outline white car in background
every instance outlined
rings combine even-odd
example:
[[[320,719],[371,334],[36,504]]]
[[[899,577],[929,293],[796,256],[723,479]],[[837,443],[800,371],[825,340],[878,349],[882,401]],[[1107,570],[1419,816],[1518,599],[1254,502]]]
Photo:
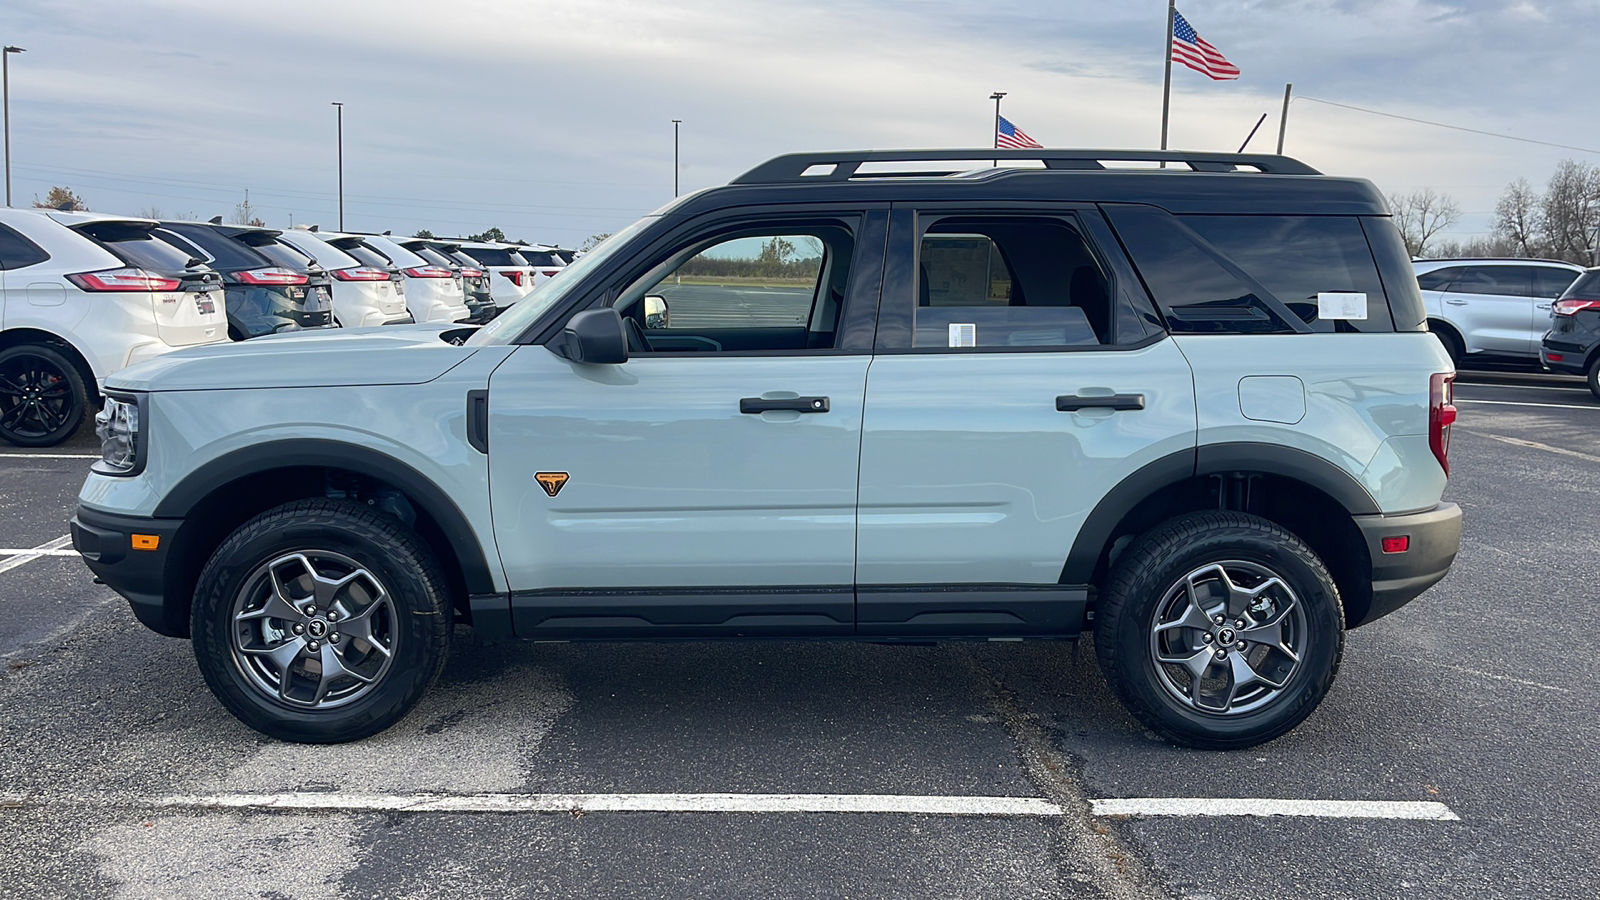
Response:
[[[490,287],[496,306],[502,312],[532,292],[534,287],[535,271],[519,253],[516,245],[497,242],[460,241],[460,251],[475,260],[479,266],[490,273]]]
[[[399,243],[399,239],[389,235],[359,235],[363,242],[398,266],[403,277],[407,306],[417,323],[456,323],[469,318],[471,314],[466,304],[461,275],[450,268],[431,262]]]
[[[560,273],[567,263],[555,248],[543,245],[530,245],[516,247],[518,254],[528,263],[535,273],[533,288],[541,284]]]
[[[407,308],[402,275],[399,270],[375,251],[368,249],[362,255],[359,237],[326,235],[305,228],[282,232],[277,238],[311,257],[332,276],[332,302],[335,322],[348,328],[410,323],[413,319]]]
[[[155,221],[89,213],[0,209],[0,439],[25,447],[53,446],[70,438],[99,403],[104,378],[124,367],[183,347],[228,340],[222,279],[215,271],[153,236]]]

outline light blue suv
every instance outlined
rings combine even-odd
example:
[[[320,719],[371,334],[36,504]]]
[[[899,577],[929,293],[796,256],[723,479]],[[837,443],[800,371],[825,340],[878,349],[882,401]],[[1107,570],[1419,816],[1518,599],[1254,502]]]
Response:
[[[456,621],[488,637],[575,641],[828,638],[880,641],[1071,639],[1090,629],[1107,678],[1136,716],[1173,740],[1202,747],[1244,747],[1284,733],[1311,712],[1332,684],[1346,630],[1405,604],[1446,575],[1460,543],[1460,509],[1441,500],[1447,477],[1453,367],[1427,327],[1416,279],[1379,193],[1366,181],[1328,177],[1283,156],[989,149],[787,155],[622,230],[488,326],[354,329],[173,353],[113,376],[99,423],[105,452],[84,486],[71,533],[87,563],[156,632],[190,637],[208,685],[249,726],[290,741],[335,742],[371,735],[405,715],[441,670]],[[1166,171],[1117,167],[1133,159],[1165,161]]]

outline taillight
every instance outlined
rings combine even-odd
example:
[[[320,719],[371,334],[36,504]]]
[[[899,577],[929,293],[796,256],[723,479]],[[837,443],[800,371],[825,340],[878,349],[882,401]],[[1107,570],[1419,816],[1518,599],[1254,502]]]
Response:
[[[103,271],[69,274],[64,276],[82,290],[94,292],[170,291],[180,290],[181,281],[134,267],[125,267]]]
[[[460,272],[463,277],[472,278],[481,278],[484,273],[479,269],[463,267]]]
[[[1571,316],[1582,310],[1591,309],[1600,309],[1600,299],[1567,298],[1556,301],[1552,308],[1553,315],[1562,316]]]
[[[423,266],[403,269],[403,273],[411,277],[420,278],[451,278],[453,274],[450,269],[438,266]]]
[[[282,267],[266,267],[232,273],[232,278],[239,283],[250,285],[299,285],[308,283],[308,276]]]
[[[1449,471],[1448,455],[1451,427],[1457,419],[1457,410],[1453,403],[1453,384],[1456,378],[1455,373],[1439,373],[1431,375],[1430,382],[1429,437],[1430,447],[1448,477]]]
[[[548,277],[553,277],[561,272],[561,268],[552,268],[550,269],[542,269],[540,273]]]
[[[522,286],[524,273],[518,270],[504,270],[499,273],[518,287]]]
[[[374,267],[352,267],[332,270],[332,275],[339,280],[350,281],[388,281],[391,274],[386,270]]]

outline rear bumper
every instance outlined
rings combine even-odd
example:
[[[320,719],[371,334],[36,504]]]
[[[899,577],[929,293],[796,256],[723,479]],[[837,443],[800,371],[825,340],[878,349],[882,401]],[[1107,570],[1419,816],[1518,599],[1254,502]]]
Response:
[[[1548,334],[1541,342],[1540,361],[1543,366],[1552,371],[1567,374],[1586,375],[1588,370],[1586,364],[1590,351],[1594,349],[1594,344],[1587,345],[1578,342],[1562,340]]]
[[[1361,530],[1372,562],[1372,601],[1366,614],[1360,620],[1348,622],[1348,628],[1365,624],[1390,613],[1411,601],[1444,578],[1458,553],[1462,527],[1462,510],[1455,503],[1442,503],[1430,510],[1400,515],[1358,516],[1354,520]],[[1408,537],[1408,549],[1399,553],[1386,553],[1383,549],[1383,538]]]
[[[186,605],[166,603],[166,570],[175,537],[184,520],[118,515],[91,510],[80,505],[70,522],[70,531],[74,547],[97,577],[129,602],[137,619],[148,628],[165,635],[183,637],[189,634]],[[141,544],[155,543],[154,549],[134,548],[133,535],[144,536]]]

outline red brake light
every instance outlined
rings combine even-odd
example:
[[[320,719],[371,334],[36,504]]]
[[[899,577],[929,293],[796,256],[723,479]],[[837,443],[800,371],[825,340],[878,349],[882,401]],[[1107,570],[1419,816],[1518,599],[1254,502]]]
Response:
[[[460,273],[463,277],[474,278],[482,277],[484,273],[480,270],[475,268],[463,267],[460,271]]]
[[[518,270],[504,270],[499,273],[517,286],[522,286],[524,273]]]
[[[438,266],[409,267],[403,270],[406,275],[417,278],[451,278],[453,274],[450,269]]]
[[[133,266],[102,271],[71,274],[64,276],[82,290],[93,292],[174,291],[180,289],[181,283],[178,279],[163,276]]]
[[[546,269],[541,269],[540,272],[547,277],[553,277],[561,272],[561,268],[548,268]]]
[[[266,267],[250,270],[244,270],[232,274],[233,279],[240,283],[251,285],[299,285],[308,283],[308,276],[290,270],[282,267]]]
[[[333,277],[345,281],[388,281],[391,274],[386,270],[369,266],[363,266],[330,270]]]
[[[1448,455],[1450,435],[1450,426],[1457,420],[1457,410],[1453,403],[1453,384],[1457,375],[1453,373],[1438,373],[1432,375],[1430,381],[1429,435],[1430,447],[1448,477],[1449,471]]]
[[[1589,309],[1600,309],[1600,299],[1565,298],[1557,301],[1553,304],[1552,311],[1554,315],[1563,316],[1571,316],[1582,310]]]

